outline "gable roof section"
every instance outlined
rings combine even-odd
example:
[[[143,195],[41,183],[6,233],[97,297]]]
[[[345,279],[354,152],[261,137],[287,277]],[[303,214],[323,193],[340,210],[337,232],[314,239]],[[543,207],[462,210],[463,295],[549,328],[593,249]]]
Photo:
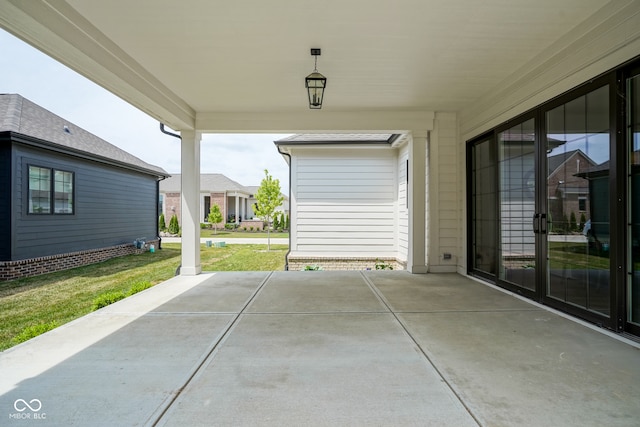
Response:
[[[244,186],[222,174],[200,174],[200,190],[206,192],[216,192],[235,191],[249,195],[253,194],[250,188]],[[173,174],[172,176],[160,182],[160,192],[181,192],[181,174]]]
[[[79,127],[21,96],[17,94],[0,94],[0,132],[11,132],[25,136],[32,140],[36,140],[42,145],[57,149],[73,155],[83,154],[82,155],[101,162],[114,163],[160,177],[170,176],[164,169],[150,164]]]
[[[548,165],[548,176],[550,176],[557,170],[565,163],[575,156],[580,154],[590,163],[589,166],[595,166],[596,164],[592,159],[579,149],[568,151],[567,152],[552,156],[548,157],[547,163]]]

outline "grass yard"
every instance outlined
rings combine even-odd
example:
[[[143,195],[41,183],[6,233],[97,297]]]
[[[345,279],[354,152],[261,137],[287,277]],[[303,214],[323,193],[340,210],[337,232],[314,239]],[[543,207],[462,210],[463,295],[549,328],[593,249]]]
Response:
[[[609,262],[608,253],[603,253],[593,249],[589,249],[586,243],[579,244],[567,242],[549,242],[549,249],[550,267],[556,269],[609,269]]]
[[[0,351],[15,345],[22,339],[36,335],[80,317],[92,311],[93,301],[99,296],[109,292],[126,292],[135,284],[141,282],[149,282],[154,285],[173,277],[180,262],[180,244],[163,244],[162,250],[117,258],[100,263],[45,275],[6,282],[0,282]],[[202,244],[201,249],[201,260],[203,271],[264,271],[283,270],[288,246],[284,245],[271,245],[271,251],[266,252],[266,245],[229,245],[223,248],[208,248]]]
[[[231,231],[224,229],[218,229],[217,234],[213,234],[215,230],[211,229],[202,229],[200,234],[201,238],[222,238],[226,239],[241,238],[266,238],[268,237],[266,232],[262,232],[254,231],[255,232],[238,230],[239,231]],[[285,233],[271,232],[270,235],[271,238],[289,238],[289,233]]]

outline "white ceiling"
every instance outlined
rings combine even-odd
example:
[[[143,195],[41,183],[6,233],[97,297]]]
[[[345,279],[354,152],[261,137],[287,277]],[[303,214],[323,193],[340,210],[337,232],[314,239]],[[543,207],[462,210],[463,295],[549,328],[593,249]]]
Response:
[[[322,112],[434,110],[456,112],[486,94],[609,2],[602,0],[264,0],[225,1],[213,0],[57,0],[39,1],[5,0],[0,7],[0,25],[156,117],[176,127],[194,124],[198,113],[284,113],[308,110],[303,78],[313,70],[312,46],[322,48],[317,69],[329,78]]]

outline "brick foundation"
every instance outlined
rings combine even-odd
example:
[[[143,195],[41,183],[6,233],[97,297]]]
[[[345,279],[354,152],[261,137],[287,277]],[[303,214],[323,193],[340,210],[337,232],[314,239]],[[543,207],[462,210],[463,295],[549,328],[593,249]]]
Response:
[[[254,230],[261,231],[264,229],[264,224],[262,220],[245,220],[241,222],[240,222],[239,226],[242,231],[246,226],[247,231],[249,231],[250,227],[254,227]]]
[[[288,267],[289,271],[298,271],[303,270],[307,266],[320,266],[325,271],[365,270],[376,270],[375,266],[377,262],[392,266],[394,270],[406,270],[406,263],[395,258],[383,257],[342,257],[338,258],[326,257],[305,257],[289,256],[288,261]]]
[[[35,276],[47,273],[55,272],[104,261],[112,258],[144,252],[149,249],[138,249],[132,244],[125,244],[110,247],[48,256],[15,261],[0,261],[0,281],[4,281],[27,277]],[[158,249],[158,239],[145,242],[149,245],[154,245]]]

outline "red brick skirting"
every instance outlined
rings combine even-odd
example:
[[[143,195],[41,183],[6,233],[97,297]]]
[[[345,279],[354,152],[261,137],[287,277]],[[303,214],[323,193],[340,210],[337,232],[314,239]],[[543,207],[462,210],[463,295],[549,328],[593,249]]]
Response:
[[[101,262],[113,258],[132,254],[141,253],[148,250],[149,244],[155,245],[156,249],[158,246],[158,240],[147,241],[147,249],[138,249],[132,244],[126,244],[103,248],[35,258],[13,261],[0,261],[0,281],[5,281],[25,277],[29,277],[57,271],[65,270],[85,265]]]
[[[288,260],[288,267],[289,271],[297,271],[304,270],[306,266],[317,266],[326,271],[368,270],[375,270],[377,262],[393,267],[394,270],[406,270],[406,262],[390,257],[333,257],[329,256],[323,257],[304,256],[300,255],[296,256],[289,255]]]

